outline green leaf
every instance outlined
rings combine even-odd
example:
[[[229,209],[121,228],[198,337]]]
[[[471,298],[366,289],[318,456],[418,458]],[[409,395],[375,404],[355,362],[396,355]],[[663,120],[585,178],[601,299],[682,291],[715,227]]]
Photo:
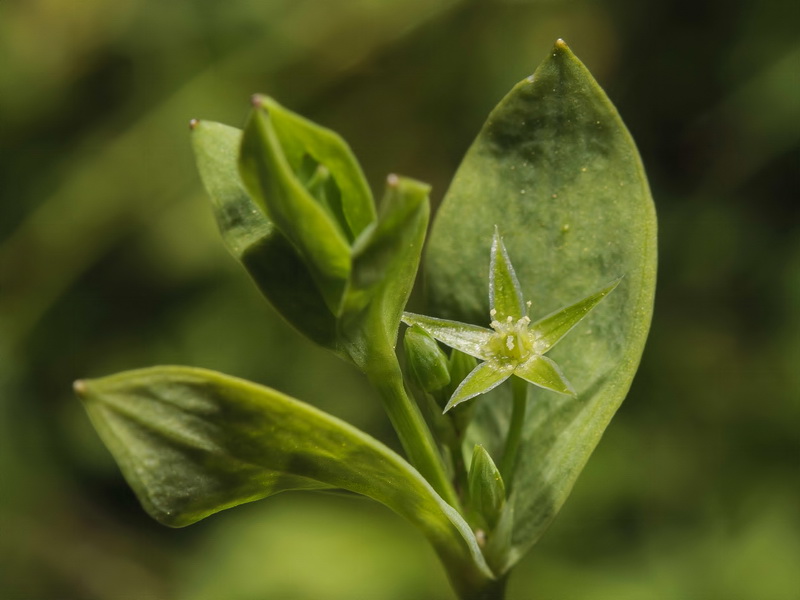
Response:
[[[491,259],[489,283],[490,305],[491,309],[495,311],[491,316],[496,320],[502,322],[510,318],[515,321],[527,314],[520,286],[503,241],[496,227],[491,248]]]
[[[235,128],[208,121],[194,121],[192,129],[192,141],[197,164],[204,186],[212,201],[213,211],[225,245],[235,258],[243,264],[261,291],[277,311],[296,329],[317,343],[331,349],[336,349],[336,322],[300,257],[289,242],[251,199],[239,177],[238,156],[242,132]]]
[[[279,127],[274,123],[267,101],[257,97],[244,131],[239,162],[241,176],[248,193],[292,244],[305,261],[329,309],[335,314],[339,313],[342,296],[351,267],[349,242],[345,231],[330,210],[313,196],[299,175],[300,164],[293,165],[291,159],[302,140],[296,140],[292,136],[305,137],[306,129],[296,130],[286,123]]]
[[[375,354],[393,356],[401,315],[412,289],[418,268],[430,213],[428,194],[430,189],[429,185],[410,179],[391,175],[387,180],[386,190],[377,221],[363,232],[353,245],[351,274],[343,303],[340,331],[344,345],[354,362],[367,372],[376,361]]]
[[[403,459],[377,441],[344,422],[271,389],[206,370],[184,367],[156,367],[122,373],[101,379],[76,382],[75,389],[85,405],[91,419],[145,509],[158,521],[174,527],[186,526],[223,509],[290,490],[341,488],[376,499],[416,525],[432,543],[455,580],[480,589],[490,576],[472,531],[459,514],[436,494],[428,483]]]
[[[436,217],[429,240],[425,263],[430,315],[474,323],[485,323],[487,266],[486,250],[498,225],[523,287],[523,297],[532,302],[535,315],[555,310],[624,275],[616,289],[549,354],[571,377],[578,399],[532,389],[514,480],[509,483],[514,519],[512,546],[501,569],[508,570],[537,540],[563,504],[579,474],[627,392],[639,362],[651,319],[656,267],[656,220],[649,189],[636,148],[614,107],[580,61],[560,40],[533,76],[519,83],[494,110],[462,163]],[[499,388],[482,400],[476,410],[474,431],[485,437],[468,436],[469,441],[501,449],[509,410],[508,394]]]
[[[326,185],[324,192],[329,196],[325,202],[335,215],[342,230],[351,242],[376,219],[373,197],[359,163],[344,139],[332,130],[323,127],[283,107],[270,97],[258,95],[257,100],[266,110],[281,144],[284,155],[296,173],[312,164],[316,173],[322,173],[326,181],[335,185]],[[331,192],[340,198],[330,199]]]

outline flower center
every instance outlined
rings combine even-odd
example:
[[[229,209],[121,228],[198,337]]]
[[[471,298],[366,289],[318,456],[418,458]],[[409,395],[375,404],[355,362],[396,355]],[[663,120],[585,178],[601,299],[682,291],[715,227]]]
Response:
[[[519,364],[527,360],[536,350],[536,339],[534,334],[528,327],[530,323],[530,318],[525,316],[515,321],[510,315],[504,322],[492,320],[491,325],[495,332],[486,343],[484,347],[487,353],[495,359],[504,362]],[[495,310],[490,313],[494,316]]]

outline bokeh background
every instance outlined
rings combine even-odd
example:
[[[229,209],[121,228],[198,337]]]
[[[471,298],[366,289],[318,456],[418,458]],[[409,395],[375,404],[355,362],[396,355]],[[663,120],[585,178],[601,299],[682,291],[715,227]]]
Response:
[[[490,109],[514,83],[531,73],[557,37],[565,38],[613,99],[640,147],[660,216],[660,276],[653,329],[636,382],[559,517],[510,581],[511,600],[669,600],[788,600],[800,598],[800,123],[800,6],[795,0],[471,0],[80,0],[3,0],[0,4],[0,598],[35,600],[453,599],[442,571],[422,537],[389,511],[365,501],[289,494],[237,508],[181,531],[160,527],[141,511],[70,390],[73,379],[159,363],[199,365],[266,383],[339,415],[394,445],[393,435],[371,391],[356,372],[301,339],[277,318],[221,244],[192,162],[187,123],[193,116],[242,125],[252,92],[264,92],[348,138],[376,189],[390,171],[432,182],[436,202]]]

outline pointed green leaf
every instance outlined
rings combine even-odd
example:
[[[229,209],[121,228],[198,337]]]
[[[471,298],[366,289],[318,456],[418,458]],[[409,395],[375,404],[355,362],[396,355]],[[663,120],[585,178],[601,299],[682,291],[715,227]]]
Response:
[[[303,262],[289,242],[251,199],[240,180],[237,161],[242,132],[235,128],[208,121],[194,121],[192,129],[192,141],[198,168],[205,188],[211,199],[214,214],[225,245],[237,260],[243,264],[263,294],[281,315],[300,332],[319,344],[332,349],[336,347],[335,318],[326,305]]]
[[[407,462],[380,443],[346,423],[269,388],[210,371],[184,367],[158,367],[122,373],[101,379],[76,382],[75,387],[95,426],[146,510],[161,523],[177,527],[188,525],[221,510],[288,490],[341,488],[376,499],[416,525],[434,545],[450,572],[466,579],[465,584],[479,587],[490,576],[472,531],[455,510],[444,502]]]
[[[481,394],[483,394],[493,389],[510,377],[514,370],[513,366],[499,364],[492,361],[487,361],[479,364],[462,382],[456,390],[445,407],[444,412],[448,411],[459,404]]]
[[[535,355],[523,364],[517,367],[514,372],[514,374],[539,387],[556,392],[574,397],[576,397],[576,392],[554,361],[546,356]]]
[[[515,321],[527,314],[519,283],[504,244],[496,227],[491,248],[491,258],[489,284],[490,306],[493,311],[492,318],[501,322],[506,321],[509,316]]]
[[[517,461],[516,480],[505,483],[511,488],[515,522],[512,547],[505,558],[504,571],[514,564],[540,536],[562,505],[584,465],[627,392],[639,362],[651,319],[656,267],[656,221],[649,189],[636,148],[614,107],[580,62],[560,40],[533,76],[519,83],[496,107],[462,163],[442,203],[431,232],[425,262],[430,315],[474,323],[484,322],[487,309],[486,282],[489,276],[485,254],[498,225],[527,299],[532,301],[534,317],[555,310],[624,275],[617,289],[552,350],[551,356],[569,375],[579,399],[533,390]],[[502,448],[509,404],[506,392],[499,388],[477,406],[473,430],[488,437],[478,440],[470,433],[467,438],[490,449]]]
[[[355,363],[363,367],[377,358],[372,353],[393,354],[401,316],[412,289],[418,268],[430,213],[428,185],[411,179],[391,175],[387,180],[386,190],[377,221],[363,232],[353,245],[353,268],[344,297],[340,330],[346,347]]]
[[[443,343],[466,354],[482,360],[487,360],[491,357],[484,350],[485,345],[493,334],[492,330],[469,324],[405,312],[402,318],[403,322],[411,326],[415,325],[420,327],[433,337]]]
[[[597,292],[534,323],[530,327],[536,334],[540,352],[544,353],[550,349],[587,315],[598,303],[617,287],[621,279],[618,279]]]
[[[283,107],[270,97],[260,95],[259,99],[268,112],[286,158],[296,173],[310,164],[320,169],[327,181],[336,185],[327,187],[326,194],[339,194],[338,200],[329,199],[326,203],[331,211],[336,214],[341,227],[350,240],[357,238],[376,218],[373,197],[361,167],[346,141],[335,132],[319,125]]]
[[[249,194],[296,249],[306,263],[330,310],[337,315],[345,284],[350,271],[350,249],[348,240],[334,214],[311,194],[299,177],[286,154],[286,147],[295,148],[299,142],[291,138],[294,132],[289,126],[282,127],[279,133],[263,99],[257,99],[244,130],[239,161],[241,177]]]

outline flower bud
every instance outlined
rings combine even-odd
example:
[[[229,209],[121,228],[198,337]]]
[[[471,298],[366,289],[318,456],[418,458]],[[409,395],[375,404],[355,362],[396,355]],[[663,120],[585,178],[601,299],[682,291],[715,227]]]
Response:
[[[413,382],[425,391],[431,393],[441,389],[449,383],[450,379],[447,357],[433,338],[419,326],[412,326],[405,330],[404,345],[409,374]]]
[[[490,531],[496,525],[505,501],[505,486],[501,475],[491,457],[482,445],[475,446],[468,476],[468,485],[471,508],[480,519],[484,520]]]

